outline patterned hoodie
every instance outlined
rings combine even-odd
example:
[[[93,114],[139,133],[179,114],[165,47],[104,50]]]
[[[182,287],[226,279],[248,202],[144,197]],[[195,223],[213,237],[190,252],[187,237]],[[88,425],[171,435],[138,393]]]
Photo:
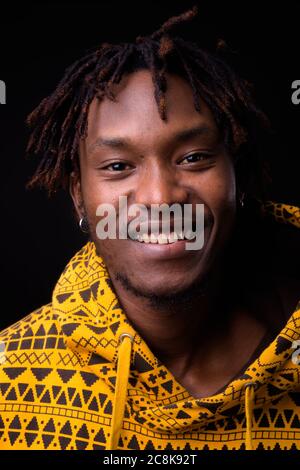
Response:
[[[0,449],[32,449],[36,450],[95,449],[187,450],[218,449],[300,449],[300,369],[298,363],[300,328],[300,303],[276,338],[269,344],[238,378],[229,383],[221,393],[201,399],[194,398],[174,377],[171,373],[154,355],[145,342],[128,322],[115,294],[104,261],[97,255],[94,243],[88,242],[68,263],[54,289],[52,301],[1,333],[0,338]],[[267,203],[264,210],[279,221],[286,222],[300,228],[300,212],[298,208],[282,204]]]

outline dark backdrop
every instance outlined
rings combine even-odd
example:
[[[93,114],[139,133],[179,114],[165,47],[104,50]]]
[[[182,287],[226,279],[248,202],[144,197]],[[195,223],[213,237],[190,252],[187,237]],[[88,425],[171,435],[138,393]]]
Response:
[[[71,256],[86,241],[75,224],[70,198],[61,192],[51,201],[41,190],[27,191],[24,186],[35,166],[35,162],[24,158],[24,151],[27,135],[25,117],[45,95],[51,92],[67,66],[89,48],[106,41],[132,40],[136,35],[150,33],[171,15],[179,13],[195,3],[199,3],[199,17],[185,29],[194,38],[211,38],[216,35],[224,37],[235,52],[235,65],[242,74],[254,82],[261,107],[271,118],[275,132],[271,149],[273,181],[269,196],[281,201],[296,204],[300,204],[299,173],[299,130],[300,106],[291,104],[291,82],[300,78],[299,56],[300,4],[297,0],[283,3],[256,1],[165,1],[112,1],[46,2],[35,3],[23,2],[21,7],[14,2],[1,3],[0,32],[0,79],[7,83],[7,105],[0,105],[1,205],[1,256],[0,329],[27,315],[30,311],[51,300],[51,292],[60,273]]]

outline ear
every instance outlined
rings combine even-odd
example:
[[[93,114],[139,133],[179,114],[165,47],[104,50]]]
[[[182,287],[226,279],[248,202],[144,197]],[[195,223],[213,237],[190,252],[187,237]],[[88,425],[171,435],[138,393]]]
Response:
[[[84,207],[82,195],[81,186],[80,176],[79,172],[75,172],[73,171],[70,175],[69,187],[69,191],[71,196],[78,219],[78,220],[84,216]]]

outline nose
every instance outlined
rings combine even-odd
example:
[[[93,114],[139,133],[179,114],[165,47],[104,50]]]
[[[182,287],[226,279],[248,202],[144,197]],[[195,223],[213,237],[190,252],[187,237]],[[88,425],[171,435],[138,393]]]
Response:
[[[135,203],[144,205],[149,207],[152,204],[166,204],[170,205],[174,203],[185,204],[188,200],[188,188],[184,186],[176,172],[173,168],[153,162],[152,164],[147,166],[140,177],[135,192]]]

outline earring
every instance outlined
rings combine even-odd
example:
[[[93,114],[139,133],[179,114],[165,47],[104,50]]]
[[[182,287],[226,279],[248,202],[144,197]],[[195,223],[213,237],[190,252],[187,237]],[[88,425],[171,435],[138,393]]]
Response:
[[[243,208],[245,203],[244,204],[245,194],[246,193],[242,192],[241,191],[239,199],[239,203],[241,207],[242,208]]]
[[[89,228],[87,219],[85,216],[83,217],[79,220],[79,226],[82,232],[85,233],[89,233]]]

